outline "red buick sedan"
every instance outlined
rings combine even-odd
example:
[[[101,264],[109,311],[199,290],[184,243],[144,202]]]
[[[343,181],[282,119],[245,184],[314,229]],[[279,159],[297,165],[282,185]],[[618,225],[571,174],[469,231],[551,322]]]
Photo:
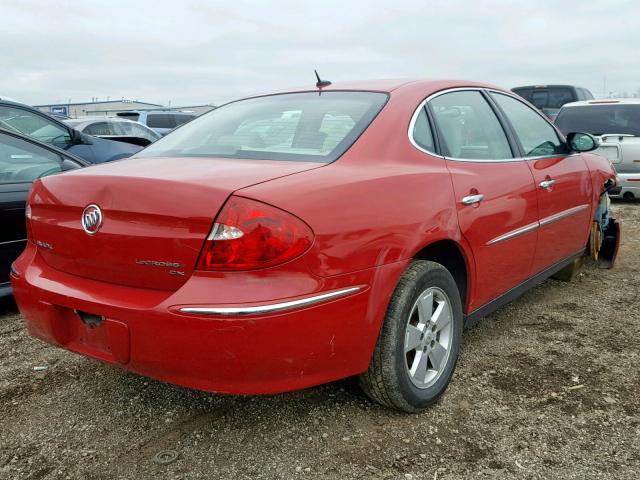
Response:
[[[606,189],[616,181],[614,171],[606,158],[585,153],[597,147],[594,138],[580,132],[564,138],[546,118],[517,95],[491,86],[460,81],[375,81],[253,97],[229,103],[185,125],[128,160],[43,178],[34,183],[27,209],[29,245],[12,267],[12,288],[31,335],[55,345],[164,381],[204,390],[240,394],[263,394],[303,388],[358,374],[368,396],[392,408],[414,412],[436,401],[450,383],[458,356],[463,328],[553,274],[569,274],[581,257],[590,252],[611,266],[617,251],[619,224],[609,216]]]

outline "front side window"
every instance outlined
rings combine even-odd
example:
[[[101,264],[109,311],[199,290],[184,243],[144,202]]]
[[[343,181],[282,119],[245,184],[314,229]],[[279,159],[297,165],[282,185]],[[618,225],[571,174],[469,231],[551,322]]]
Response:
[[[7,106],[0,106],[0,127],[30,136],[39,140],[45,143],[60,144],[67,144],[71,142],[71,138],[68,130],[42,115],[39,115],[28,110],[17,107]]]
[[[25,183],[32,182],[39,178],[62,171],[62,160],[61,156],[42,147],[22,139],[4,133],[0,133],[0,184],[15,183]]]
[[[498,119],[490,106],[479,91],[459,91],[442,94],[429,101],[439,131],[442,137],[447,156],[460,159],[499,160],[514,157],[505,133]]]
[[[181,156],[190,156],[323,162],[327,163],[336,160],[356,140],[386,103],[387,95],[383,93],[358,91],[336,92],[309,92],[274,95],[238,101],[225,105],[197,118],[140,152],[136,157]]]
[[[492,92],[491,96],[498,104],[508,118],[523,149],[526,157],[548,156],[566,154],[568,151],[564,141],[562,141],[554,128],[535,111],[523,103],[507,95]]]

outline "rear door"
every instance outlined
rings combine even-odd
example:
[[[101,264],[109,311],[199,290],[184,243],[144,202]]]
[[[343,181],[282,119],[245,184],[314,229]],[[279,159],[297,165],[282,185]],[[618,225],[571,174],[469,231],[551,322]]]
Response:
[[[512,127],[522,153],[527,160],[535,181],[538,201],[539,223],[538,244],[534,261],[533,273],[537,273],[584,249],[586,245],[591,221],[591,202],[592,188],[589,172],[581,154],[570,154],[565,142],[554,128],[544,117],[517,98],[493,91],[491,96],[503,112]]]
[[[0,226],[0,286],[9,283],[10,264],[19,256],[26,244],[25,202],[33,181],[38,178],[62,171],[63,167],[63,159],[60,155],[33,143],[6,133],[0,132]]]
[[[452,177],[460,229],[473,251],[477,276],[470,302],[470,310],[474,310],[512,288],[529,277],[537,240],[537,200],[533,178],[526,161],[516,158],[513,144],[483,92],[478,89],[448,91],[432,99],[427,103],[436,123],[440,147]]]

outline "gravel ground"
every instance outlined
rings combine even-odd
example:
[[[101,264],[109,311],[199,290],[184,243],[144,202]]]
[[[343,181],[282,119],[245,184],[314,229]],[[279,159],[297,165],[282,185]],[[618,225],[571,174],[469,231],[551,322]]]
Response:
[[[640,479],[640,351],[637,340],[640,334],[640,204],[616,203],[613,211],[623,222],[624,241],[616,269],[606,271],[587,263],[571,283],[549,280],[493,314],[464,334],[462,354],[452,384],[440,403],[419,416],[393,413],[368,401],[351,379],[299,392],[267,397],[232,397],[197,392],[136,376],[111,366],[48,346],[27,336],[19,314],[11,301],[0,302],[0,479],[95,479],[134,478],[219,479],[362,478],[414,479],[505,478],[530,479]],[[166,450],[176,451],[179,457],[169,464],[157,464],[153,457]],[[47,370],[35,371],[34,367],[47,365]]]

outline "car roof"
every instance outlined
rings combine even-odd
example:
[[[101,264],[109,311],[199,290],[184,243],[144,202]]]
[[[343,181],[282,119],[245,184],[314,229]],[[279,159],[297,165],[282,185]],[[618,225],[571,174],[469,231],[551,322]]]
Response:
[[[582,88],[586,89],[586,88],[575,85],[561,84],[555,84],[543,85],[540,84],[536,85],[530,85],[513,87],[511,90],[526,89],[532,89],[553,88]]]
[[[636,105],[640,104],[640,98],[627,98],[623,99],[599,99],[583,101],[578,101],[565,104],[562,108],[582,106],[588,106],[611,105],[619,104],[628,105]]]
[[[508,93],[509,91],[500,87],[486,83],[463,80],[442,80],[420,79],[381,79],[377,80],[336,82],[320,90],[324,91],[364,91],[388,93],[400,91],[422,95],[429,95],[438,91],[453,88],[487,88],[496,89]],[[319,92],[314,82],[310,82],[310,85],[294,87],[280,91],[266,92],[245,97],[245,99],[263,96],[291,93],[314,92]]]
[[[182,111],[169,109],[152,109],[148,110],[128,110],[116,113],[123,116],[121,117],[125,117],[129,114],[143,114],[141,113],[151,114],[160,113],[165,114],[169,113],[173,114],[188,115],[195,115],[195,113],[186,111]]]
[[[139,123],[123,117],[91,116],[87,116],[89,117],[84,117],[72,119],[65,120],[63,121],[69,125],[80,125],[86,123],[93,123],[103,121],[108,121],[124,123]]]

